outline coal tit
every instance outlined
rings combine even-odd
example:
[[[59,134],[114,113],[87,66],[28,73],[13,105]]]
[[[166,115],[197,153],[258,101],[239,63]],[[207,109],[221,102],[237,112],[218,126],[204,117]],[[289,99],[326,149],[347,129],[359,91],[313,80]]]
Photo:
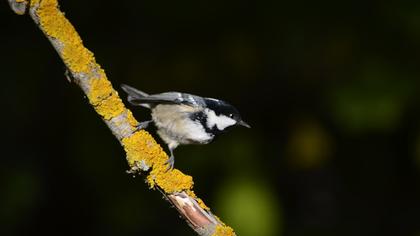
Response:
[[[145,107],[151,109],[151,116],[152,120],[140,123],[139,129],[144,129],[152,122],[156,125],[158,135],[167,144],[170,151],[170,157],[168,161],[169,168],[173,168],[174,162],[173,150],[179,145],[188,144],[206,144],[212,141],[214,137],[222,133],[228,128],[232,126],[238,125],[250,128],[248,124],[243,121],[237,109],[223,100],[202,97],[185,93],[175,92],[168,92],[150,95],[122,83],[121,87],[128,95],[127,99],[132,105]]]

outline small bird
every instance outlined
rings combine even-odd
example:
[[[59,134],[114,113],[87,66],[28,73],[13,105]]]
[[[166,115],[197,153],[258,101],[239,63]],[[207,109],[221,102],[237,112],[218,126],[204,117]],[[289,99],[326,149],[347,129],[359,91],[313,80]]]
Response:
[[[231,105],[224,101],[212,98],[207,98],[185,93],[175,92],[167,92],[150,95],[122,83],[121,87],[128,95],[127,99],[132,105],[145,107],[151,109],[151,120],[140,123],[138,128],[143,129],[147,128],[149,124],[153,122],[157,129],[157,133],[167,145],[170,152],[170,157],[168,161],[169,169],[173,168],[175,159],[172,151],[179,145],[192,144],[207,144],[213,140],[216,136],[224,132],[227,128],[238,125],[250,128],[248,124],[243,121],[237,109]]]

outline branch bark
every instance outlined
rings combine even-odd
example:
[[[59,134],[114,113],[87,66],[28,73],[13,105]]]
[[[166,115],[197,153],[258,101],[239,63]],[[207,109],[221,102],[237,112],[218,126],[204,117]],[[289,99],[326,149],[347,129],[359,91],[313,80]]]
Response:
[[[72,25],[59,9],[58,0],[8,0],[11,9],[17,14],[22,15],[28,12],[35,23],[51,43],[65,64],[73,80],[87,96],[90,103],[126,151],[126,157],[131,173],[138,174],[145,173],[147,182],[151,188],[156,189],[161,192],[164,196],[178,211],[188,224],[198,235],[209,236],[235,235],[233,229],[227,226],[211,213],[210,209],[193,193],[193,178],[176,169],[167,171],[166,163],[168,156],[146,130],[136,130],[138,123],[131,111],[127,109],[107,78],[103,69],[96,63],[93,53],[85,48],[79,35]]]

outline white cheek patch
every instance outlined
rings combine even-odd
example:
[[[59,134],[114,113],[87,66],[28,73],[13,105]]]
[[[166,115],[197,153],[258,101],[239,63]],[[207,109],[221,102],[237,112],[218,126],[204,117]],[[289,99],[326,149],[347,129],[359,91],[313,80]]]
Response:
[[[233,119],[224,115],[216,115],[214,111],[210,110],[207,110],[207,126],[211,128],[215,126],[216,126],[218,130],[223,130],[228,127],[236,124],[236,121]]]

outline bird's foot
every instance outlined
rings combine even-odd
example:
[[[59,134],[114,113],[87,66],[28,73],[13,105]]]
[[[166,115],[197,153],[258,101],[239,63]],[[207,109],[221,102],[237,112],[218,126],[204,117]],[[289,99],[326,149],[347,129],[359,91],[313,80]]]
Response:
[[[173,155],[172,154],[166,162],[167,166],[168,164],[167,171],[168,171],[173,169],[174,167],[174,162],[175,160]]]
[[[152,120],[147,121],[141,122],[140,122],[137,127],[137,131],[139,130],[146,129],[150,124],[151,122],[152,124]]]

